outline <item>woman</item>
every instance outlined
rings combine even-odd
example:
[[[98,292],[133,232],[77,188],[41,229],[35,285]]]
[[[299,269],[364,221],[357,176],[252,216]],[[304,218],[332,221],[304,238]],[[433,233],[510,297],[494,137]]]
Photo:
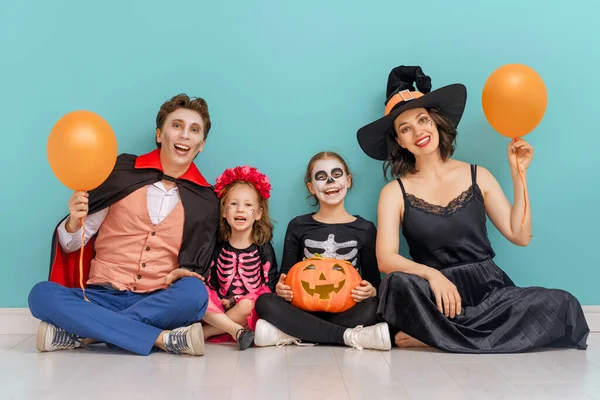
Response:
[[[537,287],[527,288],[516,287],[509,277],[493,262],[495,254],[486,235],[486,214],[504,237],[516,245],[528,246],[532,229],[530,203],[523,198],[527,194],[526,173],[533,156],[533,147],[522,139],[512,141],[507,149],[514,190],[514,205],[509,203],[496,179],[484,168],[451,159],[459,122],[466,104],[466,88],[458,83],[430,92],[431,81],[420,68],[400,66],[390,72],[387,89],[386,116],[358,130],[358,141],[364,152],[372,158],[384,160],[384,174],[389,170],[398,179],[387,184],[381,191],[378,208],[378,234],[376,247],[379,269],[387,275],[381,285],[379,314],[396,334],[394,340],[398,347],[426,345],[450,352],[475,353],[520,352],[543,346],[558,346],[585,349],[589,330],[580,303],[570,293]],[[407,240],[412,260],[399,255],[399,226]]]

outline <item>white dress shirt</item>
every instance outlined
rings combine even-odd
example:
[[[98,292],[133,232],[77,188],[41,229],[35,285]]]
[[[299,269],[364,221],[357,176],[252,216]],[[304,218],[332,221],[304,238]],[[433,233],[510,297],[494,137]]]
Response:
[[[167,190],[162,182],[160,181],[148,186],[147,195],[147,205],[149,215],[153,224],[158,224],[168,216],[178,203],[180,199],[177,187]],[[73,252],[81,248],[81,227],[76,233],[70,233],[66,231],[66,227],[67,217],[59,226],[57,230],[60,244],[64,252],[68,253]],[[104,209],[89,215],[85,218],[85,238],[84,245],[96,234],[107,215],[110,207]]]

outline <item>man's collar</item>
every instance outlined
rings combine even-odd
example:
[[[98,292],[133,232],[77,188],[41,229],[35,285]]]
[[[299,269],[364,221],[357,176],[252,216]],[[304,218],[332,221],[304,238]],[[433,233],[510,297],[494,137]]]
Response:
[[[163,172],[163,171],[160,159],[160,148],[148,153],[137,157],[135,163],[135,169],[154,169]],[[201,186],[207,187],[211,186],[202,175],[193,162],[192,163],[186,173],[177,179],[186,180]]]

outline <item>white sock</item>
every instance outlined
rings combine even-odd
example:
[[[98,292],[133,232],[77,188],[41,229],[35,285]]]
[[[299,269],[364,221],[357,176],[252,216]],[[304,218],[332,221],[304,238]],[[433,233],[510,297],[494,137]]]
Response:
[[[343,337],[344,339],[345,345],[352,347],[352,343],[351,338],[352,329],[348,328],[347,328],[344,333]]]

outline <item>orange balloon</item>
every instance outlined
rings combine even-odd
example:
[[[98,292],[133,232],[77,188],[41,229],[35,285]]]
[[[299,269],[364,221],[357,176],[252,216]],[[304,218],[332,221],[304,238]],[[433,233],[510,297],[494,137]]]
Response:
[[[73,190],[89,191],[98,187],[106,180],[112,171],[116,162],[117,154],[117,141],[111,126],[100,116],[90,111],[78,110],[65,115],[55,124],[50,133],[47,146],[47,153],[50,166],[57,178],[66,186]]]
[[[507,64],[495,70],[489,77],[484,86],[482,96],[482,104],[484,113],[491,126],[502,135],[511,138],[515,138],[525,136],[535,128],[543,118],[547,104],[547,92],[542,78],[530,67],[520,64]]]

